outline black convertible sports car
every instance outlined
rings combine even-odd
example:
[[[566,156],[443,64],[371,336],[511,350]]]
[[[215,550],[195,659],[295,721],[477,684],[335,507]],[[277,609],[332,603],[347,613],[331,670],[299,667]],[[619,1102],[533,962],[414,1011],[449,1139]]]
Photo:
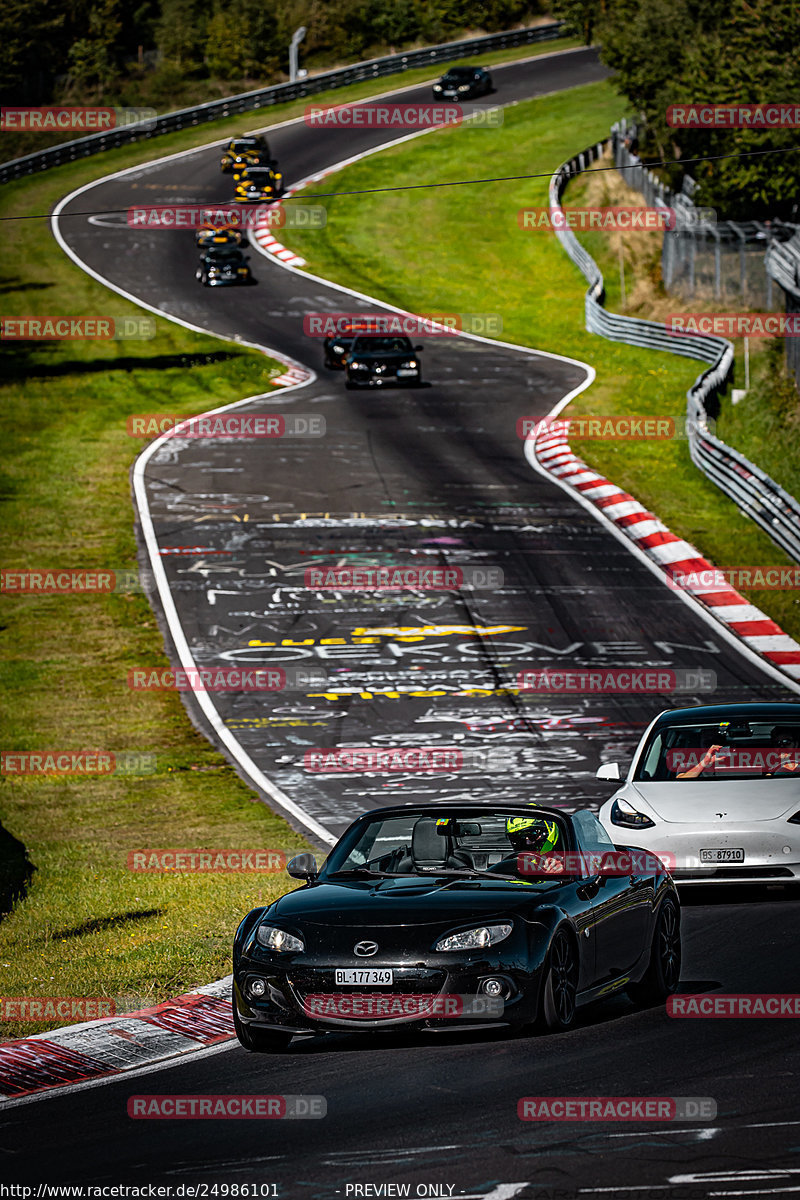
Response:
[[[457,66],[449,69],[446,73],[433,87],[433,94],[435,99],[465,100],[488,94],[493,91],[493,85],[490,73],[484,67],[466,66]]]
[[[421,366],[418,356],[422,350],[422,346],[413,346],[406,335],[378,336],[369,334],[356,337],[344,359],[346,378],[346,387],[353,388],[363,385],[380,386],[388,382],[421,384]]]
[[[676,990],[681,970],[680,905],[672,879],[658,859],[638,850],[638,859],[614,844],[595,816],[586,810],[570,814],[529,805],[425,803],[375,810],[356,820],[338,841],[320,870],[311,854],[290,861],[288,872],[306,885],[248,913],[236,932],[233,951],[233,1017],[239,1041],[250,1051],[286,1050],[294,1034],[392,1027],[451,1028],[490,1022],[520,1029],[536,1022],[551,1030],[565,1030],[573,1023],[577,1006],[625,989],[636,1002],[657,1003]]]

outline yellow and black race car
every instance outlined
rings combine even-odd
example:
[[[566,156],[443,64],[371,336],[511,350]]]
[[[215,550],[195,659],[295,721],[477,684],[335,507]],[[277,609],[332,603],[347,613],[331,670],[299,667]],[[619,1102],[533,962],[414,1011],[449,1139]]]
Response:
[[[226,226],[219,228],[201,228],[196,231],[196,246],[201,247],[216,245],[240,245],[242,241],[242,231],[232,226]]]
[[[235,186],[234,201],[241,203],[249,203],[274,200],[283,195],[284,189],[282,174],[272,166],[248,166],[235,176],[236,182]]]
[[[231,173],[247,165],[268,165],[273,162],[266,139],[261,135],[248,135],[233,138],[224,149],[221,159],[221,169],[223,173]]]

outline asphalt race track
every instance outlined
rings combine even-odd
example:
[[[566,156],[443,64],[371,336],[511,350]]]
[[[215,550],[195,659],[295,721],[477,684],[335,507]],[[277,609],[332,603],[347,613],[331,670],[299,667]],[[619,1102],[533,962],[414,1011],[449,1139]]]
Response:
[[[115,213],[134,203],[203,203],[229,199],[216,150],[203,150],[98,183],[66,205],[60,227],[69,247],[95,272],[152,307],[206,329],[280,351],[318,373],[311,383],[237,410],[322,415],[328,432],[320,439],[227,442],[170,438],[146,464],[147,497],[160,552],[202,545],[198,556],[164,553],[163,560],[187,642],[197,665],[313,667],[327,678],[310,692],[216,694],[219,722],[270,781],[331,835],[366,807],[433,797],[535,799],[568,807],[598,806],[613,786],[593,778],[600,762],[629,756],[645,722],[667,705],[794,697],[734,648],[564,493],[529,469],[515,427],[520,416],[542,416],[586,377],[581,365],[467,339],[428,339],[422,356],[425,387],[354,392],[322,365],[321,346],[302,334],[304,313],[375,308],[253,254],[258,288],[206,291],[195,282],[192,234],[131,231],[112,215],[95,222],[77,212]],[[443,1185],[442,1195],[510,1197],[780,1195],[800,1190],[800,1120],[793,1030],[789,1021],[680,1021],[617,998],[590,1011],[571,1034],[510,1039],[490,1033],[297,1040],[290,1054],[267,1059],[230,1045],[151,1072],[11,1107],[0,1124],[2,1175],[15,1182],[277,1183],[277,1196],[347,1197],[347,1185],[402,1183]],[[683,992],[792,992],[800,975],[795,898],[776,890],[704,894],[685,906]],[[131,1094],[321,1093],[328,1115],[318,1122],[135,1122],[125,1112]],[[567,665],[713,671],[714,695],[691,689],[674,696],[521,696],[511,693],[519,670]],[[302,585],[307,566],[357,561],[501,569],[503,586],[469,591],[390,594],[313,592]],[[717,1118],[664,1124],[526,1124],[516,1118],[517,1099],[530,1095],[712,1097]],[[461,747],[466,768],[443,777],[320,775],[305,769],[304,754],[315,747],[367,745]],[[269,135],[289,184],[386,139],[379,130],[333,135],[298,123]],[[500,104],[603,77],[593,52],[583,50],[494,70]],[[403,100],[429,99],[427,88],[403,93]],[[194,704],[192,717],[222,744]]]

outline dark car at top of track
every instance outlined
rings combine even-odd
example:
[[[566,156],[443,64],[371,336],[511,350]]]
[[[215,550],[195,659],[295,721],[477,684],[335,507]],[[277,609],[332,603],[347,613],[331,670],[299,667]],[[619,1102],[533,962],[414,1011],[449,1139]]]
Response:
[[[363,334],[356,337],[344,358],[347,388],[355,388],[361,386],[381,386],[390,382],[418,385],[422,383],[421,366],[419,358],[422,347],[413,345],[406,335],[379,336],[371,334]]]
[[[238,1039],[248,1050],[262,1052],[285,1050],[295,1034],[411,1028],[448,1029],[491,1024],[521,1030],[533,1023],[553,1031],[569,1029],[579,1006],[625,990],[636,1003],[661,1003],[678,988],[681,956],[679,900],[670,874],[656,856],[617,847],[591,811],[572,813],[526,805],[436,802],[372,810],[351,823],[320,869],[310,853],[289,862],[288,873],[306,885],[248,913],[238,928],[233,947],[233,1016]]]
[[[220,162],[222,173],[229,173],[247,164],[254,165],[269,165],[275,162],[271,156],[267,140],[261,135],[245,135],[238,137],[232,138],[225,148]]]
[[[204,247],[196,271],[196,278],[205,286],[213,287],[252,283],[253,279],[247,258],[239,246],[227,243],[220,245],[209,245]]]
[[[462,100],[473,99],[490,93],[494,90],[491,75],[485,68],[477,66],[457,66],[449,69],[433,87],[433,95],[435,99]]]

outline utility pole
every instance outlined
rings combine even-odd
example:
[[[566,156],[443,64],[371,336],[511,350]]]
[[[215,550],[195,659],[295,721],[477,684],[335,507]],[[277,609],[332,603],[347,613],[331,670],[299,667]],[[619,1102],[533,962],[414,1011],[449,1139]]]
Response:
[[[298,75],[298,48],[306,34],[306,27],[301,26],[293,34],[289,49],[290,71],[290,82],[295,82]]]

